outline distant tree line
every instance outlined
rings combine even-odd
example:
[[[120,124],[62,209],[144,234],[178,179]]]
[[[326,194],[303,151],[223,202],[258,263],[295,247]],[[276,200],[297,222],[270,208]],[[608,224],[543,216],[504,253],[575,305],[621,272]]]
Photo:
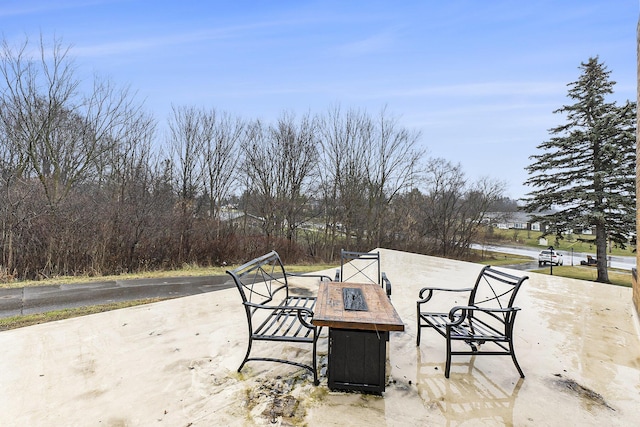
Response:
[[[360,250],[384,247],[452,257],[463,257],[492,203],[504,200],[504,183],[487,178],[470,183],[459,166],[444,159],[430,159],[420,147],[420,134],[406,129],[384,108],[377,114],[336,106],[321,114],[284,113],[273,123],[238,117],[212,108],[174,106],[164,134],[160,135],[158,124],[128,88],[119,88],[107,79],[96,77],[91,82],[79,79],[69,51],[58,39],[49,44],[41,37],[35,47],[29,40],[16,47],[2,41],[0,69],[0,277],[6,280],[82,274],[99,275],[181,267],[185,265],[216,265],[243,261],[276,248],[289,263],[305,259],[333,261],[341,248]]]

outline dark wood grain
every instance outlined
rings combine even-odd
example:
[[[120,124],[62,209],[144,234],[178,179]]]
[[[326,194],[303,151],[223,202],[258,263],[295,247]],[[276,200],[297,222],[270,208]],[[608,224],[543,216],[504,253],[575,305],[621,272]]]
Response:
[[[404,331],[404,324],[381,286],[369,283],[333,282],[321,282],[319,287],[318,296],[312,323],[317,326],[326,326],[334,328],[386,331]],[[343,288],[356,288],[362,291],[368,310],[364,311],[346,310],[343,303]]]

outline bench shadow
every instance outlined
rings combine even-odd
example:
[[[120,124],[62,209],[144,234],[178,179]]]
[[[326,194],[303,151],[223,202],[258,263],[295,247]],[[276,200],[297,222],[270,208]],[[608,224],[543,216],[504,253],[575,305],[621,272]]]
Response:
[[[420,396],[428,407],[432,409],[439,409],[442,415],[447,421],[446,426],[465,424],[484,424],[513,425],[513,409],[520,389],[525,379],[517,376],[506,385],[493,380],[484,372],[475,365],[475,355],[461,363],[452,362],[452,378],[448,379],[444,377],[444,363],[422,363],[421,358],[421,352],[418,348],[417,363],[417,389]],[[467,367],[466,372],[459,367]]]

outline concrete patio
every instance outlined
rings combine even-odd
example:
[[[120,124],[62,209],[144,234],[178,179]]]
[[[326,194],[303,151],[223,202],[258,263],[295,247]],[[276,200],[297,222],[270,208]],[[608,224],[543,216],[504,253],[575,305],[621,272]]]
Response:
[[[455,357],[450,379],[444,379],[445,342],[436,332],[425,330],[420,348],[415,347],[417,290],[426,285],[470,287],[481,265],[381,249],[383,269],[393,282],[392,302],[406,326],[405,333],[392,333],[390,340],[387,389],[383,396],[328,391],[324,369],[320,386],[314,387],[306,372],[289,365],[252,362],[239,374],[235,371],[246,351],[246,320],[235,288],[0,333],[2,368],[0,372],[0,426],[118,426],[307,425],[311,426],[487,425],[546,426],[590,425],[635,426],[640,418],[640,340],[631,289],[531,273],[515,304],[522,308],[516,323],[516,353],[527,378],[521,380],[509,356]],[[269,352],[310,360],[309,348],[270,343]],[[326,338],[320,338],[320,364],[326,367]],[[305,286],[313,290],[316,283],[299,279],[290,286]]]

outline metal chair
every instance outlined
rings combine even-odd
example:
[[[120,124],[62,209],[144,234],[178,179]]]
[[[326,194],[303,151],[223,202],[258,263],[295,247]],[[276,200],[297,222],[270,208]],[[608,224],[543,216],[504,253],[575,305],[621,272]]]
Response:
[[[480,272],[473,287],[457,289],[425,287],[420,290],[417,305],[417,346],[420,345],[422,328],[432,328],[446,339],[446,356],[445,377],[449,379],[452,355],[510,355],[522,379],[524,374],[517,361],[513,345],[513,332],[516,315],[520,308],[513,306],[517,294],[523,282],[529,278],[527,276],[519,277],[486,266]],[[447,311],[427,311],[423,308],[438,292],[448,292],[469,293],[467,305],[454,306]],[[470,350],[465,351],[453,350],[453,342],[463,342],[469,346]],[[485,344],[491,347],[487,350],[480,348]]]
[[[344,248],[341,252],[341,262],[340,269],[336,270],[335,281],[342,282],[350,282],[373,283],[382,286],[390,298],[392,290],[391,283],[385,272],[381,272],[380,257],[379,252],[365,252],[345,251]]]

